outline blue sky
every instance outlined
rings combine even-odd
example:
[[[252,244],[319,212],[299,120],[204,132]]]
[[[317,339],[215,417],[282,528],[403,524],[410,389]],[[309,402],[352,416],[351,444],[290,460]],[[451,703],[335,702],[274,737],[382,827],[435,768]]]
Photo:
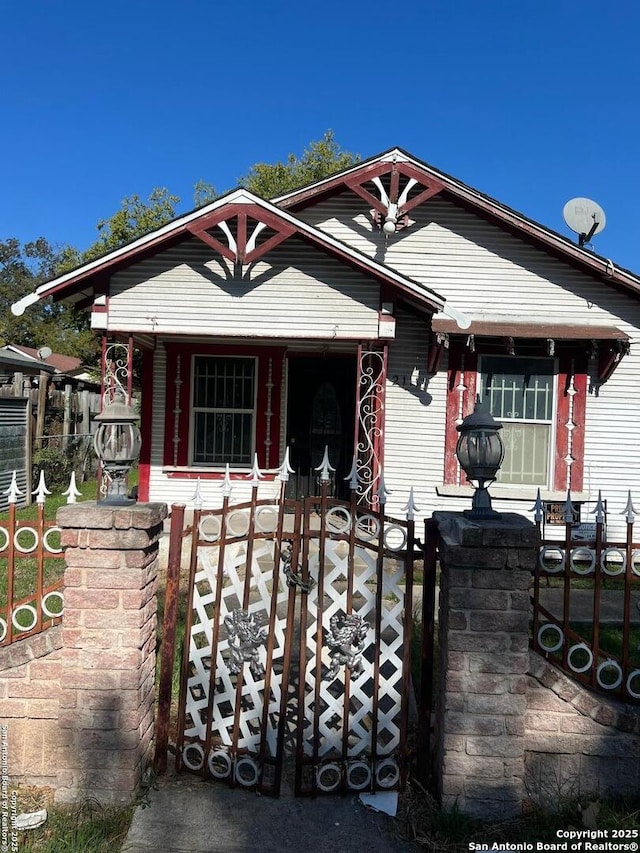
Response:
[[[640,173],[638,162],[640,67],[637,57],[640,5],[626,0],[610,3],[557,0],[431,0],[396,2],[377,0],[326,0],[322,4],[201,1],[131,0],[97,4],[67,0],[52,3],[26,0],[3,8],[0,65],[2,120],[0,136],[0,238],[14,236],[24,241],[40,236],[83,249],[96,238],[95,223],[113,213],[127,194],[146,195],[159,185],[182,197],[181,211],[193,208],[193,185],[202,178],[224,192],[257,161],[273,162],[301,150],[331,127],[342,147],[367,157],[396,145],[553,229],[570,235],[562,219],[562,205],[573,196],[593,197],[607,211],[607,229],[594,240],[595,251],[640,274]]]

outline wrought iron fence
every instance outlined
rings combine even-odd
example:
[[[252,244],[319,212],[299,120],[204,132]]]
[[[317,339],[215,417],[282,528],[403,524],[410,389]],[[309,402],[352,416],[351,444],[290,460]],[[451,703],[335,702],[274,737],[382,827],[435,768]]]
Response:
[[[576,511],[568,494],[564,509],[564,539],[542,538],[534,578],[532,647],[576,680],[601,693],[616,696],[628,702],[640,703],[640,543],[634,542],[634,524],[636,513],[629,491],[628,502],[620,514],[625,516],[627,535],[618,539],[607,539],[605,503],[600,495],[593,511],[594,523],[575,523]],[[536,525],[540,531],[543,518],[543,505],[539,496],[534,508]]]
[[[37,488],[33,491],[36,503],[36,519],[19,521],[16,516],[16,505],[22,496],[15,471],[11,484],[4,494],[8,499],[7,520],[0,520],[0,647],[9,645],[25,637],[34,635],[59,622],[63,614],[63,574],[64,570],[63,553],[60,542],[60,530],[53,521],[46,520],[44,503],[48,492],[43,471],[41,472]],[[62,494],[73,504],[80,495],[72,472],[68,489]]]

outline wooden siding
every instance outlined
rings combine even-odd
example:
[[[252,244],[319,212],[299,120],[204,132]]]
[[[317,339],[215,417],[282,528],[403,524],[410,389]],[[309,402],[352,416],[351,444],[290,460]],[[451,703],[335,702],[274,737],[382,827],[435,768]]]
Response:
[[[615,325],[630,336],[631,348],[608,382],[599,387],[592,376],[586,403],[584,490],[595,501],[599,488],[609,503],[609,528],[621,530],[621,512],[630,488],[640,509],[640,303],[549,255],[445,199],[433,199],[412,213],[413,225],[386,242],[380,232],[373,232],[365,203],[348,192],[301,212],[305,219],[441,293],[451,303],[474,318],[483,319]],[[460,510],[470,500],[436,495],[436,487],[443,483],[440,461],[444,446],[444,415],[446,358],[438,375],[427,382],[432,401],[419,409],[393,384],[387,396],[387,434],[386,473],[390,486],[404,490],[398,482],[415,470],[424,477],[422,509],[430,513],[434,509]],[[417,344],[404,322],[400,323],[390,353],[390,375],[408,369]],[[494,505],[502,511],[530,512],[532,501],[529,495],[521,500],[494,500]],[[413,456],[407,470],[404,454]]]
[[[247,268],[242,279],[236,277],[225,262],[200,240],[187,241],[114,275],[110,287],[108,326],[111,331],[152,331],[159,333],[330,339],[370,339],[378,336],[379,285],[372,280],[296,238],[291,238],[268,254],[269,264],[261,261]]]
[[[396,339],[389,348],[385,416],[385,482],[391,493],[386,510],[392,515],[403,515],[402,509],[407,502],[409,490],[413,486],[415,501],[422,513],[433,506],[436,484],[441,483],[444,464],[444,404],[445,400],[443,374],[430,378],[426,373],[428,345],[428,327],[423,319],[400,310],[397,316]]]

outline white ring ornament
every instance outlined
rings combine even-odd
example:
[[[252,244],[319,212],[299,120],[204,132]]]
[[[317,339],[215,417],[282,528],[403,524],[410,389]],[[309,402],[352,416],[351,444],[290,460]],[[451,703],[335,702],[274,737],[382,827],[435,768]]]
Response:
[[[38,619],[36,608],[33,606],[28,604],[24,604],[15,609],[12,614],[12,623],[17,631],[24,632],[31,631],[36,626]],[[32,623],[28,626],[22,626],[17,620],[17,616],[22,611],[30,613],[32,617]]]
[[[5,619],[0,617],[0,642],[4,641],[7,634],[8,625]]]
[[[377,538],[379,531],[379,522],[377,518],[370,514],[365,514],[357,518],[356,525],[356,536],[360,539],[366,542],[371,542]],[[366,522],[371,523],[372,530],[368,530],[364,523]]]
[[[48,553],[55,554],[63,553],[61,552],[63,551],[62,547],[55,548],[48,544],[48,538],[53,532],[62,533],[61,528],[55,526],[50,528],[49,528],[44,532],[43,539],[43,545],[45,549]]]
[[[540,627],[537,637],[539,645],[544,652],[551,653],[560,649],[564,642],[564,635],[560,627],[551,623],[546,623]],[[559,638],[557,643],[552,646],[546,646],[542,641],[543,633],[548,630],[556,631]]]
[[[604,689],[613,690],[619,687],[623,679],[623,673],[622,668],[618,662],[610,659],[604,661],[597,667],[596,674],[596,678],[599,685]],[[617,675],[616,679],[613,683],[609,684],[603,682],[601,676],[603,671],[608,668],[610,668],[616,671]]]
[[[206,516],[202,516],[198,524],[198,532],[200,537],[207,542],[215,542],[220,538],[221,528],[221,522],[219,516],[207,515]],[[212,532],[206,532],[205,527],[209,522],[215,522],[218,528]]]
[[[631,567],[632,571],[636,576],[640,576],[640,550],[636,550],[632,552],[631,563]]]
[[[4,543],[0,547],[0,552],[1,552],[8,548],[9,542],[10,540],[8,532],[6,528],[0,525],[0,535],[4,535]]]
[[[252,757],[245,756],[236,761],[235,771],[234,775],[237,782],[244,787],[250,787],[257,784],[259,779],[260,773],[259,765]],[[245,768],[249,768],[251,775],[249,778],[242,776],[242,772]]]
[[[255,525],[258,530],[263,533],[272,533],[276,531],[278,526],[278,513],[274,506],[261,506],[256,509],[255,514]],[[263,521],[263,516],[266,516],[267,522]]]
[[[372,776],[371,769],[368,763],[364,761],[356,761],[349,764],[347,768],[347,784],[350,789],[358,791],[364,789],[370,785]],[[356,783],[352,780],[352,773],[363,769],[365,770],[365,777],[363,781]]]
[[[182,756],[183,764],[189,769],[195,771],[202,769],[204,762],[204,748],[196,742],[187,744],[183,748]],[[190,751],[196,753],[198,757],[196,761],[188,757]]]
[[[602,570],[607,576],[614,577],[626,572],[626,553],[619,548],[615,547],[611,547],[606,549],[602,552],[600,561]],[[622,560],[618,568],[614,571],[610,571],[606,566],[607,564],[606,559],[608,554],[616,554],[620,556]]]
[[[243,510],[237,510],[230,513],[227,517],[226,524],[227,532],[233,537],[242,537],[248,534],[250,526],[250,518],[248,513]],[[240,529],[234,529],[234,523],[238,518],[241,520],[242,524]]]
[[[226,779],[231,775],[232,763],[229,754],[223,750],[215,750],[210,753],[208,760],[208,768],[210,773],[213,778],[220,780]],[[225,767],[219,766],[221,762]]]
[[[35,528],[29,526],[25,526],[17,529],[14,534],[14,543],[15,549],[21,553],[26,554],[31,553],[37,549],[38,545],[38,533]],[[26,531],[32,534],[34,538],[34,542],[33,546],[26,548],[19,544],[19,535]]]
[[[325,527],[330,532],[338,534],[346,534],[351,530],[352,518],[348,510],[344,507],[337,506],[329,509],[325,516]]]
[[[596,564],[596,556],[595,551],[584,546],[580,546],[571,550],[569,558],[570,566],[572,571],[579,575],[587,575],[594,572]],[[576,565],[576,561],[585,562],[584,558],[581,558],[581,555],[587,555],[588,561],[588,565],[586,567],[579,567]]]
[[[574,673],[583,673],[590,669],[593,663],[593,654],[591,649],[586,644],[581,642],[570,647],[567,656],[567,663]],[[578,651],[586,651],[588,656],[588,660],[587,664],[581,667],[574,666],[571,661],[571,655]]]
[[[636,699],[640,699],[640,690],[636,691],[632,689],[631,685],[634,678],[640,678],[640,669],[634,669],[629,675],[627,679],[626,686],[627,691],[629,695]]]
[[[555,574],[563,571],[566,564],[566,555],[563,549],[557,546],[545,546],[540,549],[539,558],[539,564],[542,569],[549,574]],[[550,567],[545,564],[544,560],[548,553],[561,554],[561,561],[556,567]]]
[[[399,551],[403,549],[407,542],[407,534],[405,529],[399,525],[395,524],[390,524],[384,529],[383,538],[384,546],[390,551]],[[391,532],[392,535],[395,531],[399,531],[401,535],[401,540],[400,544],[395,546],[389,542],[388,537]]]
[[[330,762],[318,767],[316,773],[316,784],[318,788],[324,792],[331,792],[340,786],[342,773],[340,765],[334,762]],[[336,780],[331,783],[323,782],[323,775],[326,773],[335,774]]]
[[[50,618],[58,618],[62,616],[64,612],[64,602],[63,595],[60,591],[54,590],[45,595],[42,600],[42,611]],[[57,597],[60,602],[60,610],[56,612],[49,611],[48,602],[51,597]]]
[[[400,776],[400,769],[396,760],[392,758],[386,758],[377,763],[375,771],[375,777],[376,783],[380,788],[385,789],[391,788],[398,783]],[[392,768],[392,775],[386,775],[387,768]]]

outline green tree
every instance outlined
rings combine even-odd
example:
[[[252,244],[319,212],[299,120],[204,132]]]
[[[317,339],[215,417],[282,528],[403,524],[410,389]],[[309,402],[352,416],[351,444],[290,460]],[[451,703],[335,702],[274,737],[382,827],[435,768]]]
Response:
[[[120,209],[107,219],[99,221],[97,225],[99,237],[82,255],[81,260],[85,262],[118,248],[145,234],[159,228],[176,217],[176,206],[180,200],[177,196],[170,194],[166,188],[154,188],[145,202],[136,194],[124,198]]]
[[[77,252],[71,247],[54,248],[44,237],[23,245],[15,238],[0,240],[0,345],[14,344],[33,347],[49,346],[53,351],[75,356],[88,363],[95,360],[97,345],[89,326],[88,314],[61,303],[54,303],[49,299],[38,302],[18,317],[12,314],[11,305],[24,296],[34,291],[39,284],[51,278],[77,260]]]
[[[361,160],[359,155],[343,150],[336,141],[333,131],[327,130],[321,140],[311,142],[300,157],[290,153],[286,161],[273,164],[256,163],[238,183],[264,198],[269,199],[319,180],[353,165]]]

